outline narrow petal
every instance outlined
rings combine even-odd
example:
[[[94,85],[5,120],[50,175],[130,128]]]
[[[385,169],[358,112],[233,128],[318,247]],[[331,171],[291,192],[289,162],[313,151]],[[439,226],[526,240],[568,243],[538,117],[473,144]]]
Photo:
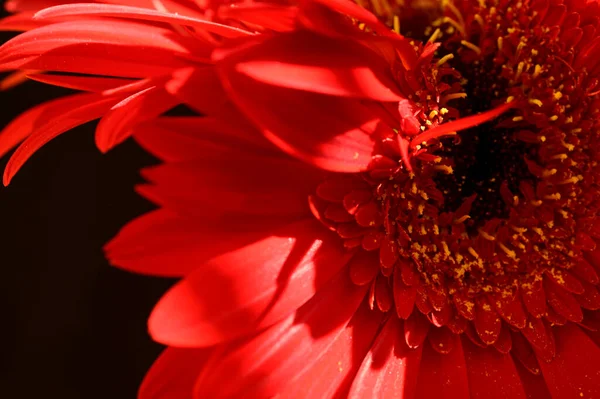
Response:
[[[177,70],[172,74],[172,79],[166,83],[165,88],[168,92],[194,110],[203,115],[213,116],[222,112],[227,105],[228,99],[214,68],[210,67],[194,68],[190,67]]]
[[[200,349],[192,348],[177,348],[169,347],[163,351],[159,358],[154,363],[146,375],[140,387],[138,394],[138,399],[162,399],[191,397],[194,385],[198,376],[213,350],[212,348],[204,348]]]
[[[193,51],[201,53],[198,42],[191,39],[175,35],[170,30],[153,26],[130,22],[103,20],[87,20],[56,23],[26,32],[5,43],[0,49],[0,70],[19,69],[71,72],[135,78],[141,78],[168,74],[174,69],[187,67],[183,57]]]
[[[126,79],[72,75],[58,75],[39,73],[29,74],[26,76],[32,80],[56,86],[77,90],[99,93],[108,90],[115,89],[119,87],[134,83],[134,80]]]
[[[368,323],[360,326],[371,330],[370,335],[375,335],[376,328],[373,323],[366,320],[367,314],[354,315],[363,299],[366,291],[366,287],[359,287],[350,282],[345,269],[295,313],[256,337],[240,345],[212,364],[198,380],[195,397],[199,398],[222,397],[236,398],[257,397],[271,397],[279,393],[296,378],[310,372],[311,368],[337,344],[348,345],[344,341],[352,337],[356,321],[361,320]],[[339,365],[325,371],[341,382],[341,378],[334,376],[340,373]]]
[[[158,303],[149,319],[149,330],[154,339],[162,343],[179,346],[205,346],[232,339],[270,325],[284,317],[304,303],[348,261],[350,255],[344,252],[336,237],[321,227],[317,221],[308,220],[292,224],[260,241],[210,260],[171,289]]]
[[[153,86],[133,94],[112,107],[102,118],[99,123],[96,130],[96,144],[100,151],[105,152],[119,144],[131,135],[133,127],[138,124],[156,117],[172,108],[178,104],[178,100],[166,92],[165,89],[159,86]]]
[[[549,390],[553,397],[560,398],[595,398],[600,397],[600,362],[600,348],[576,325],[569,322],[566,326],[553,329],[556,337],[557,349],[556,355],[552,361],[548,362],[540,359],[539,364]]]
[[[75,127],[100,117],[111,108],[114,103],[119,100],[114,97],[101,97],[94,94],[78,96],[79,102],[74,102],[75,97],[68,97],[67,101],[61,102],[59,106],[55,103],[46,108],[35,108],[27,112],[24,116],[26,123],[22,126],[15,125],[20,118],[14,121],[2,134],[8,138],[7,145],[14,145],[14,141],[29,136],[13,154],[8,163],[4,172],[3,181],[4,185],[8,185],[13,177],[31,155],[44,145],[61,134]],[[44,119],[40,121],[40,116],[45,116],[50,113],[55,114],[59,109],[65,111],[50,120]],[[66,104],[72,104],[72,108],[64,109]]]
[[[365,358],[362,365],[355,378],[348,396],[350,399],[369,398],[385,399],[390,398],[410,398],[414,397],[421,359],[422,348],[411,349],[404,343],[401,321],[395,317],[391,317],[377,337],[372,349]]]
[[[526,397],[522,384],[512,359],[510,355],[501,354],[492,347],[484,348],[477,347],[467,339],[462,340],[467,368],[471,398],[475,399],[480,398],[490,399],[517,398],[525,399]]]

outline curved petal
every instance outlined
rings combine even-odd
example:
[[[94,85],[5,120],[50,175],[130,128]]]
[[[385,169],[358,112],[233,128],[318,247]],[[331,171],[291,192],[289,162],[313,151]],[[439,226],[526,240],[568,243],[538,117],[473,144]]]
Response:
[[[267,84],[329,95],[395,102],[405,98],[399,92],[392,78],[389,65],[373,51],[355,41],[332,39],[304,31],[300,31],[292,34],[275,36],[245,50],[241,54],[236,56],[235,70],[254,79]]]
[[[422,347],[411,349],[406,345],[402,332],[402,326],[400,320],[395,317],[391,317],[380,332],[371,350],[364,359],[363,363],[354,380],[348,396],[350,399],[371,398],[385,399],[390,398],[410,398],[414,397],[421,359]]]
[[[294,379],[304,374],[338,342],[343,343],[353,329],[351,320],[365,295],[366,288],[356,286],[350,282],[345,269],[328,284],[317,292],[315,296],[294,314],[249,341],[245,342],[213,363],[198,380],[195,392],[195,398],[226,397],[230,398],[261,397],[272,397],[289,384],[294,384]],[[374,335],[376,327],[372,323],[362,326],[370,329]],[[329,371],[339,374],[339,367]]]
[[[189,66],[183,58],[192,52],[201,54],[207,51],[199,49],[199,42],[191,39],[180,36],[167,29],[131,22],[104,20],[86,20],[56,23],[26,32],[5,43],[0,49],[0,70],[23,69],[70,72],[134,78],[142,78],[169,74],[172,70]]]
[[[200,19],[174,13],[167,13],[146,8],[133,7],[124,5],[96,4],[84,4],[77,4],[61,5],[45,9],[35,14],[33,19],[43,19],[70,16],[79,16],[88,17],[93,16],[108,17],[127,18],[188,26],[208,32],[218,34],[224,37],[231,38],[251,35],[250,32],[237,28]]]
[[[419,374],[416,398],[437,398],[444,399],[469,398],[470,396],[466,365],[462,346],[459,336],[454,336],[455,340],[454,345],[450,353],[442,354],[435,350],[429,345],[424,345]]]
[[[205,346],[232,339],[270,325],[292,312],[305,302],[348,261],[350,254],[344,252],[338,238],[332,233],[323,229],[316,220],[308,220],[291,224],[260,241],[210,260],[175,286],[159,302],[149,318],[149,329],[153,338],[159,342],[177,346]]]
[[[163,351],[147,373],[139,389],[138,395],[138,399],[157,399],[188,398],[192,396],[194,384],[203,367],[213,351],[212,347],[199,349],[195,348],[179,348],[169,347]]]
[[[267,138],[284,151],[302,160],[327,170],[345,172],[358,172],[366,169],[371,159],[374,144],[369,135],[375,128],[378,119],[357,100],[335,97],[263,84],[233,70],[233,66],[224,66],[220,71],[232,98],[249,119],[255,123]]]
[[[103,97],[93,94],[83,94],[78,97],[79,102],[73,103],[74,97],[68,97],[69,100],[62,102],[57,106],[58,101],[45,109],[35,108],[26,113],[26,124],[22,126],[15,125],[20,118],[16,120],[10,125],[13,129],[4,131],[10,133],[4,133],[13,140],[25,136],[30,135],[15,151],[9,161],[4,172],[3,181],[4,185],[8,185],[14,176],[31,155],[44,145],[61,134],[75,127],[100,117],[111,108],[118,98],[112,97]],[[40,116],[46,112],[52,106],[52,113],[62,110],[65,112],[56,115],[52,120],[39,120]],[[72,108],[64,109],[66,105],[72,103]],[[8,144],[12,144],[9,140]]]
[[[78,90],[99,93],[135,83],[135,81],[130,79],[111,78],[87,76],[69,75],[59,75],[39,73],[27,74],[27,78],[40,82],[56,86]]]
[[[119,144],[131,135],[133,127],[138,124],[156,117],[172,108],[178,104],[178,100],[166,92],[165,89],[159,86],[152,86],[131,95],[112,107],[101,119],[96,129],[96,144],[100,151],[105,152]]]

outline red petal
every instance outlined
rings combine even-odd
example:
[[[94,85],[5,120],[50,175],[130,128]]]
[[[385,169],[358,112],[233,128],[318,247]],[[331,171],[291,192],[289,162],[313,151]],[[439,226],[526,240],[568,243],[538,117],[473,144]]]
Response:
[[[354,100],[329,96],[267,85],[256,81],[232,70],[231,66],[220,69],[222,77],[227,83],[231,97],[245,114],[258,126],[267,138],[284,151],[306,162],[327,170],[343,172],[357,172],[365,170],[370,162],[374,144],[369,135],[375,127],[376,118],[365,106]]]
[[[385,312],[389,311],[392,305],[392,294],[390,291],[391,289],[388,285],[388,279],[380,274],[376,279],[375,284],[375,297],[377,305],[380,311]]]
[[[360,98],[379,101],[398,101],[404,97],[398,92],[389,72],[390,67],[384,60],[371,50],[355,41],[331,39],[305,31],[300,31],[294,34],[275,36],[246,51],[242,60],[237,60],[235,67],[237,71],[266,84],[330,95]],[[291,47],[295,51],[288,51]]]
[[[325,230],[314,220],[292,224],[261,241],[213,259],[203,265],[170,290],[157,304],[149,319],[149,330],[154,339],[162,343],[179,346],[205,346],[232,339],[272,324],[292,312],[314,295],[316,291],[347,263],[349,255],[344,252],[332,233]]]
[[[109,17],[128,18],[187,26],[204,31],[221,35],[228,38],[241,37],[251,35],[251,33],[241,29],[204,20],[185,16],[174,13],[165,13],[160,11],[143,8],[131,7],[123,5],[93,4],[73,4],[71,5],[61,5],[45,9],[35,14],[34,19],[44,19],[71,16],[81,16],[88,17],[92,16]]]
[[[494,347],[500,352],[504,354],[509,354],[512,347],[512,341],[509,329],[505,324],[503,324],[501,330],[500,334],[496,342],[494,343]]]
[[[400,321],[392,316],[382,330],[376,340],[371,351],[366,356],[353,382],[348,398],[352,399],[373,398],[410,398],[414,397],[419,370],[422,349],[409,349],[402,338]]]
[[[214,68],[212,67],[194,68],[187,68],[179,69],[173,72],[172,79],[166,83],[165,88],[168,92],[193,109],[203,115],[214,116],[222,112],[227,107],[228,99]],[[236,119],[242,119],[240,114]]]
[[[495,307],[495,308],[505,321],[511,325],[519,329],[524,327],[527,320],[527,316],[521,302],[520,295],[517,295],[513,298],[504,298],[500,295],[494,295],[492,301]]]
[[[272,144],[250,126],[239,120],[239,115],[228,113],[219,118],[207,117],[162,117],[143,124],[134,129],[134,137],[143,148],[164,161],[177,162],[202,158],[210,154],[222,154],[228,150],[243,148],[245,153],[262,154],[270,154],[281,153]]]
[[[164,350],[160,356],[154,363],[146,375],[139,390],[138,399],[154,399],[191,397],[196,379],[212,352],[212,348],[194,349],[195,348],[185,349],[171,347]]]
[[[423,351],[419,373],[416,398],[445,398],[449,399],[470,398],[469,387],[467,376],[467,370],[462,345],[460,339],[454,337],[453,350],[447,354],[441,354],[425,344]]]
[[[138,124],[156,117],[177,105],[177,100],[172,97],[161,87],[154,86],[131,95],[112,107],[109,112],[104,115],[97,126],[96,133],[96,144],[100,151],[105,152],[119,144],[131,135],[133,127]]]
[[[557,346],[556,357],[550,362],[540,361],[542,372],[549,390],[553,397],[560,398],[595,398],[600,397],[600,362],[600,348],[576,325],[570,323],[565,326],[554,329],[556,336]]]
[[[522,296],[523,301],[526,307],[530,314],[537,318],[544,316],[547,310],[546,297],[544,289],[541,281],[536,281],[530,284],[531,288],[527,289],[528,290],[523,289]]]
[[[525,338],[521,332],[512,332],[511,335],[512,347],[511,352],[518,361],[526,368],[529,373],[536,375],[540,375],[540,369],[538,361],[534,351],[529,342]]]
[[[182,57],[193,50],[198,51],[198,41],[174,35],[171,30],[130,22],[103,20],[84,20],[58,23],[32,30],[18,36],[4,44],[0,49],[0,69],[23,69],[44,70],[139,78],[169,74],[174,69],[188,66]]]
[[[6,167],[3,179],[4,185],[8,185],[13,177],[26,161],[41,147],[59,135],[71,129],[102,116],[118,99],[114,97],[101,97],[95,94],[69,97],[46,104],[28,111],[10,125],[3,131],[2,135],[7,137],[6,149],[22,139],[29,136],[13,154]],[[51,115],[56,115],[52,120],[44,119]],[[64,108],[70,105],[72,108]],[[15,125],[19,122],[23,125]]]
[[[525,391],[528,398],[533,399],[552,399],[545,382],[543,378],[540,374],[538,368],[538,373],[534,374],[519,362],[514,362],[521,379],[522,385]]]
[[[56,75],[50,74],[36,73],[27,75],[27,78],[40,82],[52,85],[78,90],[98,93],[134,83],[134,80],[126,79],[99,77],[68,75]]]
[[[410,316],[404,323],[404,337],[407,345],[411,348],[416,348],[421,346],[426,337],[430,327],[430,322],[422,313],[414,311]]]
[[[183,163],[168,163],[144,170],[142,175],[154,185],[142,187],[141,192],[151,200],[161,205],[189,215],[204,215],[208,207],[217,213],[224,213],[289,216],[294,215],[308,215],[307,197],[322,178],[320,171],[291,158],[271,157],[251,154],[238,150],[226,150],[219,153],[207,155],[200,159]]]
[[[374,313],[364,302],[351,321],[330,346],[315,357],[315,363],[308,367],[305,372],[298,375],[282,390],[278,391],[278,397],[289,399],[304,399],[338,397],[345,397],[344,393],[350,388],[351,379],[359,369],[362,360],[370,348],[381,325],[383,313]]]
[[[531,318],[530,319],[525,328],[521,330],[522,333],[536,350],[538,357],[542,357],[545,361],[551,361],[554,357],[556,351],[554,339],[552,331],[548,326],[547,327],[542,319]]]
[[[474,322],[476,330],[479,336],[484,343],[490,345],[496,342],[500,333],[502,323],[498,314],[486,299],[480,297],[476,304],[476,316]]]
[[[463,344],[466,363],[467,365],[470,394],[472,398],[502,399],[507,398],[526,398],[521,382],[514,363],[510,355],[505,355],[498,352],[493,348],[480,348],[473,345],[468,339],[463,339]]]
[[[349,267],[350,277],[353,282],[358,285],[364,285],[372,281],[377,275],[380,269],[376,254],[364,251],[359,251],[352,259],[349,263]]]
[[[406,285],[402,280],[400,271],[397,268],[394,273],[393,282],[393,292],[397,315],[401,318],[406,319],[410,316],[414,309],[417,289],[413,286],[411,287]]]
[[[546,292],[548,302],[556,312],[571,321],[578,322],[583,321],[583,314],[581,308],[575,298],[571,294],[549,279],[545,278],[544,281],[544,285]]]
[[[264,332],[232,348],[229,352],[217,359],[198,379],[194,397],[204,398],[229,397],[273,397],[294,379],[306,372],[340,339],[344,339],[354,329],[352,319],[364,297],[366,287],[356,287],[348,278],[347,273],[343,272],[324,287],[308,302],[293,314]],[[339,369],[333,368],[328,373],[339,373]],[[356,322],[366,317],[363,313]],[[367,323],[366,327],[372,330],[373,326]]]
[[[454,348],[456,341],[457,336],[452,333],[448,328],[444,327],[437,327],[433,328],[430,328],[427,337],[432,348],[441,354],[449,354]]]

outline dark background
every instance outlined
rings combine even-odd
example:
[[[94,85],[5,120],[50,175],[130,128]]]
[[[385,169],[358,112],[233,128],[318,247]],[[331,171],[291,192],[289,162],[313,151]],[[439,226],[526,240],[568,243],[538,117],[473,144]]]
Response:
[[[109,399],[135,398],[138,386],[145,372],[162,349],[147,336],[146,320],[153,305],[173,281],[136,275],[109,266],[102,253],[102,246],[129,220],[153,208],[133,192],[133,185],[139,181],[138,168],[156,162],[130,141],[102,156],[94,146],[93,132],[95,124],[87,124],[63,135],[45,146],[29,160],[16,176],[9,187],[0,187],[0,335],[2,343],[0,351],[0,395],[4,398],[62,398]],[[68,91],[32,82],[0,93],[0,129],[21,112],[38,103],[64,94]],[[3,170],[10,155],[0,159],[0,170]],[[5,42],[11,35],[0,34],[0,43]]]

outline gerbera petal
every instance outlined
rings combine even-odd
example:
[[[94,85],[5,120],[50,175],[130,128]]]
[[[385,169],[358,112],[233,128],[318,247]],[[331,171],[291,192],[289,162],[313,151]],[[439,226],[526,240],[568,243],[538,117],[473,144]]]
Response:
[[[159,358],[154,363],[146,375],[140,387],[138,394],[138,399],[162,399],[191,397],[195,382],[203,367],[213,351],[213,348],[179,348],[169,347],[163,351]]]
[[[462,339],[463,346],[468,373],[468,377],[470,392],[472,398],[495,398],[499,399],[506,398],[526,398],[521,382],[514,363],[510,355],[501,354],[492,347],[484,348],[476,346],[468,339]]]
[[[365,398],[414,398],[421,359],[422,347],[411,349],[406,345],[402,332],[402,323],[397,317],[391,317],[379,334],[371,350],[365,358],[354,380],[348,397],[352,399]]]
[[[305,372],[290,381],[283,390],[279,390],[279,396],[283,398],[309,399],[317,397],[345,397],[355,375],[361,365],[362,360],[370,348],[382,322],[383,313],[373,313],[364,301],[351,321],[330,346],[321,352],[314,364],[306,368]]]
[[[29,79],[56,86],[78,90],[98,93],[134,83],[135,81],[130,79],[126,79],[90,76],[66,75],[57,75],[41,73],[34,73],[26,75]]]
[[[238,3],[233,7],[227,4],[219,8],[218,13],[219,17],[225,19],[234,19],[243,22],[245,25],[255,27],[262,30],[268,29],[281,32],[291,31],[296,29],[296,19],[298,12],[298,7],[294,6],[253,2],[248,4]]]
[[[83,95],[68,97],[68,100],[62,99],[50,104],[45,108],[34,108],[22,116],[22,125],[15,125],[16,120],[1,134],[6,136],[8,140],[5,148],[7,149],[25,137],[29,136],[17,149],[10,159],[4,172],[3,181],[4,185],[8,185],[12,178],[33,153],[57,136],[75,127],[100,117],[118,100],[114,97],[104,97],[94,94],[83,94]],[[50,113],[56,116],[52,120],[45,119]],[[71,108],[65,109],[70,104]],[[63,113],[58,113],[61,109]],[[40,120],[43,115],[44,119]]]
[[[284,317],[305,302],[349,260],[350,254],[345,253],[331,232],[325,231],[314,219],[291,224],[260,241],[210,260],[171,289],[158,303],[149,319],[149,330],[154,339],[162,343],[179,346],[205,346],[228,340],[270,325]]]
[[[560,398],[593,398],[600,397],[600,365],[598,361],[600,357],[600,348],[575,324],[570,323],[565,326],[553,329],[556,338],[557,350],[554,358],[550,363],[540,359],[539,364],[549,390],[553,397]]]
[[[236,57],[235,70],[264,83],[287,88],[304,90],[317,93],[346,97],[362,98],[381,101],[398,101],[403,98],[390,76],[389,65],[374,52],[357,42],[327,38],[307,32],[299,32],[294,34],[276,36],[244,51],[241,57]],[[288,50],[294,47],[294,51]]]
[[[208,115],[212,116],[222,113],[229,101],[214,68],[212,67],[204,67],[200,68],[190,67],[177,70],[173,72],[172,77],[165,85],[165,89],[174,96],[194,110],[204,115]]]
[[[158,116],[172,108],[178,104],[178,100],[169,94],[163,87],[157,86],[152,86],[131,95],[112,107],[102,118],[99,123],[96,130],[96,145],[104,153],[127,138],[132,134],[132,129],[135,125]]]
[[[460,338],[454,335],[454,340],[453,349],[448,353],[443,354],[435,350],[429,345],[424,345],[421,359],[416,395],[417,398],[445,398],[449,399],[464,398],[470,397],[467,375],[467,367],[465,362],[463,350]]]
[[[295,384],[294,379],[309,372],[315,363],[337,345],[348,345],[344,340],[352,339],[355,323],[371,317],[377,321],[380,317],[362,312],[358,316],[354,316],[365,295],[366,287],[358,287],[350,282],[346,272],[343,271],[294,314],[252,339],[243,343],[210,365],[198,380],[195,397],[199,398],[218,397],[272,397],[289,384]],[[372,337],[376,331],[375,323],[371,322],[365,326]],[[326,370],[328,374],[340,373],[339,366]],[[335,377],[339,384],[344,378]]]
[[[190,162],[165,164],[144,170],[142,175],[153,184],[145,187],[143,193],[151,193],[150,199],[165,207],[170,207],[187,214],[196,214],[197,208],[210,207],[216,212],[226,212],[263,215],[309,215],[307,198],[314,188],[323,178],[322,171],[289,158],[249,155],[242,151],[229,149],[219,152],[218,156],[208,155]]]
[[[327,170],[345,172],[358,172],[366,169],[371,159],[373,143],[368,133],[374,130],[377,118],[357,101],[262,84],[229,68],[222,69],[222,75],[230,89],[230,95],[243,112],[258,126],[266,137],[284,151],[305,161]],[[345,115],[340,119],[338,115]]]
[[[173,34],[170,30],[154,26],[131,22],[103,20],[87,20],[56,23],[26,32],[5,43],[0,49],[0,70],[20,69],[28,69],[96,74],[100,75],[139,78],[169,74],[173,69],[187,67],[183,57],[192,50],[200,53],[199,42]]]
[[[279,216],[276,220],[258,216],[232,216],[215,215],[215,211],[207,208],[202,218],[203,223],[198,223],[198,219],[180,216],[171,211],[163,209],[152,212],[135,219],[124,227],[111,242],[105,246],[106,255],[112,264],[139,273],[174,277],[187,275],[209,260],[261,241],[271,235],[273,231],[289,223],[289,219]]]
[[[228,149],[243,148],[251,153],[257,154],[272,155],[278,150],[257,131],[239,119],[236,115],[228,114],[218,118],[208,117],[164,117],[153,120],[134,128],[134,136],[137,142],[145,149],[154,155],[165,161],[172,162],[188,161],[200,158],[212,153],[222,153]]]
[[[77,4],[61,5],[45,9],[35,14],[33,19],[41,19],[71,16],[98,16],[109,17],[128,18],[188,26],[208,32],[218,34],[224,37],[231,38],[251,35],[252,33],[241,29],[200,19],[185,16],[174,13],[167,13],[151,9],[134,7],[123,5],[97,4],[91,4],[83,3]]]

